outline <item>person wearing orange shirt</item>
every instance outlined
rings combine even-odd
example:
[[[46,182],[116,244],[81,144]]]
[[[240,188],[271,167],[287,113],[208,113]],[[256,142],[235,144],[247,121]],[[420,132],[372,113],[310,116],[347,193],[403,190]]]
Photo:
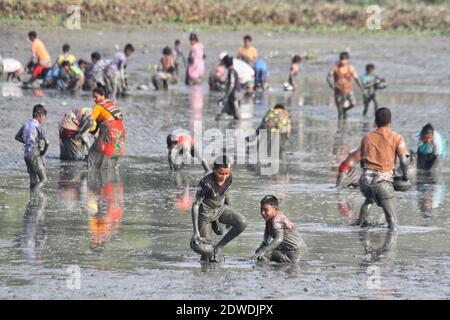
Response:
[[[37,37],[36,31],[31,31],[28,33],[28,37],[32,44],[31,48],[32,52],[32,56],[28,65],[29,70],[33,73],[30,79],[23,84],[29,85],[39,78],[43,78],[47,73],[47,72],[51,67],[51,57],[42,41]]]
[[[191,157],[195,157],[201,162],[205,172],[210,172],[211,170],[207,162],[203,159],[201,154],[195,145],[195,141],[190,135],[183,133],[177,134],[169,134],[166,139],[168,151],[168,158],[169,166],[171,171],[177,171],[181,169],[186,161],[189,154]]]
[[[44,44],[41,39],[38,38],[36,32],[32,31],[28,33],[28,37],[29,39],[32,43],[32,47],[31,47],[33,55],[33,57],[36,57],[38,61],[38,64],[47,68],[51,67],[51,58]]]
[[[252,46],[252,39],[250,35],[246,35],[243,39],[244,43],[244,47],[243,47],[239,49],[237,57],[242,60],[253,66],[256,61],[258,57],[258,53],[256,48]]]
[[[99,129],[98,136],[89,151],[88,158],[88,169],[103,169],[116,168],[118,163],[119,158],[123,155],[125,144],[125,130],[123,124],[123,116],[117,105],[108,99],[104,88],[100,87],[96,87],[93,91],[93,97],[95,104],[91,116],[92,120],[96,122]],[[87,126],[81,129],[79,135],[83,135],[84,131],[89,129]]]
[[[361,148],[360,160],[362,171],[362,175],[360,181],[360,188],[362,193],[366,199],[360,210],[357,225],[366,226],[370,207],[375,203],[383,209],[389,229],[393,231],[397,230],[397,221],[393,183],[396,163],[396,159],[399,158],[402,171],[401,181],[408,182],[408,176],[409,154],[403,137],[391,130],[391,113],[389,109],[385,108],[381,108],[376,111],[375,117],[376,129],[364,136],[361,142]]]
[[[335,103],[338,110],[338,116],[339,120],[347,118],[347,111],[353,108],[356,104],[356,102],[352,87],[353,78],[361,90],[364,96],[366,96],[365,92],[359,80],[358,75],[353,66],[349,64],[349,56],[348,52],[342,52],[340,55],[340,61],[331,68],[327,76],[327,83],[329,84],[330,88],[334,90]],[[348,100],[349,107],[344,106]],[[333,77],[333,83],[331,80]]]

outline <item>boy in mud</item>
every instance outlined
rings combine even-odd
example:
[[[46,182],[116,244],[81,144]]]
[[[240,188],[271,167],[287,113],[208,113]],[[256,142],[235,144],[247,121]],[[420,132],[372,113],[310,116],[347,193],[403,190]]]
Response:
[[[32,77],[28,81],[24,82],[25,87],[30,85],[39,78],[40,78],[42,74],[46,74],[51,67],[51,58],[43,42],[37,37],[37,33],[35,31],[31,31],[28,33],[28,37],[32,44],[31,49],[33,54],[28,64],[27,64],[29,69],[32,70]]]
[[[181,169],[188,154],[200,160],[205,171],[206,172],[210,172],[211,170],[209,166],[205,160],[203,160],[201,155],[195,146],[195,142],[193,138],[189,135],[181,133],[182,134],[169,134],[167,137],[168,159],[169,165],[171,171],[177,171]]]
[[[411,153],[413,158],[417,163],[417,169],[421,170],[430,171],[430,172],[435,171],[439,168],[446,155],[446,143],[445,139],[442,134],[435,130],[431,124],[426,124],[421,130],[413,136],[413,146],[415,146],[411,148]]]
[[[253,66],[256,61],[258,57],[258,53],[256,48],[252,46],[252,39],[250,35],[246,35],[243,39],[244,47],[240,48],[238,52],[237,58],[238,58],[246,62],[250,65]]]
[[[167,90],[170,83],[176,83],[176,69],[174,57],[172,51],[169,47],[165,47],[162,52],[163,55],[160,60],[160,64],[157,68],[157,72],[152,76],[152,82],[154,86],[155,90],[159,90],[161,88]]]
[[[18,132],[15,137],[16,140],[24,144],[24,159],[30,179],[30,189],[36,190],[44,184],[47,180],[44,161],[43,158],[47,150],[48,150],[49,142],[46,137],[45,131],[41,125],[45,122],[47,113],[47,111],[42,104],[36,104],[33,109],[33,118],[27,121]]]
[[[393,231],[397,230],[397,222],[396,207],[393,183],[396,163],[396,159],[399,158],[402,172],[402,181],[407,182],[408,176],[409,154],[403,137],[391,130],[391,113],[389,109],[385,108],[379,108],[375,114],[375,121],[377,128],[365,135],[361,142],[361,158],[360,162],[362,170],[360,182],[360,190],[366,199],[360,210],[357,225],[367,226],[367,220],[371,206],[375,203],[383,209],[389,229]]]
[[[174,43],[174,47],[173,52],[174,52],[175,68],[175,73],[177,77],[179,75],[180,61],[182,62],[184,67],[188,66],[187,65],[187,62],[185,57],[183,53],[181,48],[181,44],[180,40],[176,39]]]
[[[91,63],[87,67],[84,73],[85,75],[85,82],[82,89],[89,91],[94,89],[99,82],[103,86],[105,86],[104,72],[106,67],[110,62],[104,60],[98,52],[92,52],[91,55]]]
[[[264,234],[263,241],[256,251],[252,258],[256,260],[265,261],[271,261],[283,263],[294,263],[298,262],[303,254],[307,251],[306,246],[301,237],[298,233],[295,227],[279,209],[278,199],[272,195],[267,195],[261,201],[260,206],[261,214],[266,223]],[[270,238],[273,240],[269,242]]]
[[[114,55],[112,60],[106,68],[105,73],[105,81],[108,93],[111,99],[116,99],[119,94],[124,94],[128,87],[127,79],[125,69],[126,69],[127,59],[133,54],[135,50],[132,44],[127,44],[124,48],[123,52],[118,52]]]
[[[63,74],[58,82],[58,87],[63,90],[64,89],[70,90],[75,93],[80,92],[83,86],[85,79],[84,74],[80,67],[76,65],[71,65],[69,61],[66,60],[61,63],[61,70],[64,71]],[[85,62],[82,60],[80,60],[80,66]]]
[[[233,58],[227,55],[223,59],[224,65],[228,71],[227,76],[226,84],[226,88],[224,97],[219,100],[219,105],[223,105],[222,109],[221,114],[225,114],[232,115],[236,120],[240,119],[240,83],[239,76],[237,72],[233,66]]]
[[[351,109],[355,106],[356,102],[352,87],[352,80],[353,78],[361,90],[365,98],[366,94],[359,80],[358,75],[354,67],[349,64],[349,56],[348,52],[342,52],[339,57],[339,63],[333,66],[330,70],[327,76],[327,83],[329,84],[330,88],[334,90],[335,103],[338,110],[338,118],[339,120],[347,118],[347,111]],[[344,106],[348,100],[349,107]],[[333,77],[333,83],[331,80]]]
[[[202,254],[201,261],[219,262],[222,248],[232,240],[241,234],[247,226],[247,222],[245,217],[230,208],[230,201],[228,192],[232,182],[231,167],[231,162],[227,156],[220,156],[215,159],[213,172],[208,174],[200,181],[192,208],[192,220],[194,233],[191,240],[191,248],[196,252]],[[216,234],[223,234],[219,223],[225,224],[231,228],[216,245],[204,246],[205,242],[210,243],[213,229]]]
[[[297,77],[300,71],[301,58],[299,55],[295,55],[292,60],[291,66],[290,68],[289,77],[287,85],[285,83],[285,91],[295,91],[297,87]]]
[[[0,76],[1,78],[2,74],[6,74],[6,81],[12,81],[16,79],[20,82],[25,72],[23,67],[21,63],[17,60],[12,58],[6,58],[2,59],[1,55],[0,58]]]
[[[366,116],[370,104],[373,100],[375,111],[375,113],[378,108],[378,103],[376,100],[376,90],[384,89],[386,86],[386,81],[375,74],[374,73],[375,66],[372,64],[366,64],[366,72],[362,78],[362,82],[364,89],[365,94],[363,98],[364,108],[363,115]]]

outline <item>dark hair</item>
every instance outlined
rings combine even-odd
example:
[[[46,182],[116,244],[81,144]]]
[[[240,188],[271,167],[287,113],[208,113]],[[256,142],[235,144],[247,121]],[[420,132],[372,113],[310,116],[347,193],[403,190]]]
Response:
[[[340,60],[349,59],[349,53],[347,52],[341,52],[339,56],[339,58]]]
[[[243,39],[245,41],[250,41],[251,42],[252,41],[252,37],[249,35],[245,35]]]
[[[216,158],[213,165],[214,169],[227,168],[231,168],[231,162],[227,155],[221,155]]]
[[[106,89],[105,86],[100,83],[97,83],[97,86],[93,89],[93,93],[96,93],[103,96],[107,97]]]
[[[70,66],[70,62],[66,60],[65,60],[61,63],[61,67],[65,68],[63,67],[67,66]]]
[[[180,40],[176,39],[178,40],[175,40],[174,44],[176,45],[180,45],[181,44]]]
[[[166,46],[167,47],[164,47],[162,52],[164,56],[165,55],[171,55],[172,53],[172,51],[170,47]]]
[[[32,114],[33,118],[36,118],[41,115],[47,115],[47,111],[44,106],[45,105],[39,104],[38,104],[33,107],[33,112]]]
[[[28,33],[28,37],[33,39],[37,38],[37,35],[35,31],[31,31]]]
[[[70,51],[70,45],[68,44],[64,44],[62,48],[63,52],[66,53]]]
[[[276,104],[274,108],[275,109],[283,109],[284,111],[285,107],[281,104]]]
[[[391,111],[387,108],[378,108],[375,114],[375,122],[378,127],[382,127],[386,126],[391,123]]]
[[[134,52],[135,50],[132,44],[128,43],[124,48],[124,51],[129,51]]]
[[[434,127],[429,123],[425,125],[422,129],[420,133],[420,136],[424,136],[429,133],[434,134]]]
[[[84,60],[83,59],[79,59],[78,64],[80,67],[81,65],[82,64],[86,64],[88,63]]]
[[[189,36],[189,40],[192,41],[198,41],[198,37],[197,34],[193,33],[192,32]]]
[[[366,67],[366,71],[372,70],[376,69],[375,68],[374,64],[367,64]]]
[[[300,63],[301,61],[301,56],[299,55],[295,55],[292,60],[292,63]]]
[[[28,61],[27,68],[30,72],[31,71],[34,69],[35,63],[34,65],[33,61],[30,61],[29,63]]]
[[[228,68],[232,66],[233,66],[233,58],[230,56],[228,55],[224,57],[223,60],[222,60],[226,68]]]
[[[269,205],[277,209],[279,208],[279,206],[278,199],[273,195],[268,195],[264,197],[263,197],[260,203],[261,206],[265,205]]]
[[[97,52],[93,52],[91,55],[91,59],[94,60],[94,59],[98,61],[99,60],[101,59],[101,55]]]
[[[170,148],[172,146],[177,143],[177,139],[176,135],[173,134],[169,134],[166,139],[167,147]]]

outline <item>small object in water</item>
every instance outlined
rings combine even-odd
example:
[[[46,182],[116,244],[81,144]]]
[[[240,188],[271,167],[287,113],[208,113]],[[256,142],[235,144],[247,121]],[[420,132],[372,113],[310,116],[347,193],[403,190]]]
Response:
[[[287,82],[285,82],[284,85],[284,90],[287,91],[293,91],[294,89],[292,85],[291,85]]]
[[[404,192],[404,191],[408,191],[411,187],[411,183],[409,180],[405,181],[399,176],[395,176],[394,179],[393,186],[395,191]]]
[[[139,84],[137,87],[137,90],[147,90],[149,89],[147,85],[143,84]]]

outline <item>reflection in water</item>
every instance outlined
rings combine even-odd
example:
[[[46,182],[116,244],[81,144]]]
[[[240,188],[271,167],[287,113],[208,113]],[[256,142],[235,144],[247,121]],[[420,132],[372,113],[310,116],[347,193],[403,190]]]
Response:
[[[445,180],[440,177],[443,177],[436,172],[424,172],[418,171],[417,176],[417,207],[423,218],[427,219],[431,218],[432,214],[432,210],[436,209],[442,206],[443,202],[445,198]]]
[[[371,232],[367,229],[364,229],[359,232],[359,239],[364,250],[365,255],[361,264],[362,267],[367,267],[373,264],[380,262],[392,262],[395,260],[398,232],[388,231],[384,234],[384,240],[382,232]],[[381,246],[378,245],[382,240],[383,242]]]
[[[347,191],[349,190],[341,190],[336,193],[337,199],[337,206],[339,214],[342,216],[342,223],[345,225],[349,225],[353,223],[358,217],[358,210],[355,205],[351,196],[350,192]]]
[[[22,97],[23,95],[22,89],[20,85],[21,84],[10,82],[4,82],[0,84],[0,88],[1,96],[4,97]]]
[[[196,86],[192,86],[191,91],[190,101],[191,115],[191,128],[193,131],[194,127],[194,122],[197,121],[202,121],[203,115],[203,107],[204,103],[203,88],[201,85],[194,85]]]
[[[175,201],[175,208],[178,213],[185,213],[189,212],[192,206],[193,200],[190,193],[190,183],[189,179],[186,175],[179,171],[171,172],[171,178],[174,182],[176,186],[179,190],[176,194]]]
[[[82,194],[86,192],[87,182],[87,173],[81,169],[78,165],[80,163],[70,162],[62,162],[60,168],[60,176],[58,185],[59,193],[59,200],[64,206],[68,211],[72,211],[78,207],[78,203],[80,202]]]
[[[90,173],[88,183],[88,190],[86,196],[86,209],[89,215],[89,228],[91,235],[90,247],[92,251],[99,252],[103,252],[106,244],[111,238],[119,232],[121,221],[124,211],[124,189],[118,173],[114,170],[102,170],[96,172]]]
[[[26,208],[23,220],[23,229],[20,241],[20,246],[24,253],[28,261],[32,262],[41,260],[41,254],[44,248],[46,239],[45,224],[45,210],[47,203],[47,199],[41,190],[30,192],[30,198]]]

